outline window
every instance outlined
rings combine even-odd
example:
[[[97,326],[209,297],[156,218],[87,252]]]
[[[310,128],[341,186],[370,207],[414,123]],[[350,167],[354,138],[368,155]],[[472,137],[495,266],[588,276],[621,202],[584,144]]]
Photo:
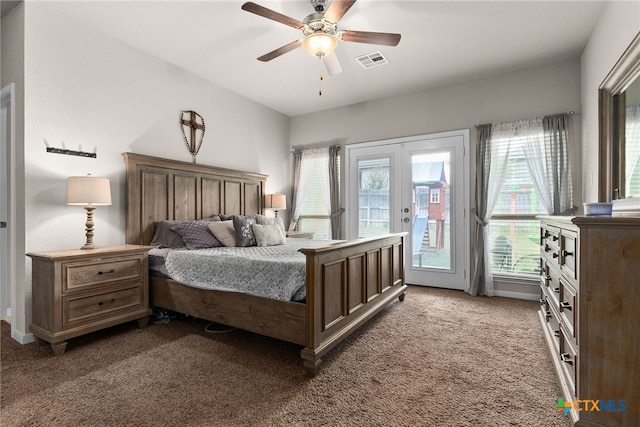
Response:
[[[539,222],[535,216],[547,213],[535,183],[534,165],[544,162],[543,157],[535,155],[544,142],[542,123],[534,120],[525,124],[520,122],[507,129],[497,129],[491,139],[492,147],[497,153],[498,162],[492,165],[492,172],[501,175],[497,182],[502,182],[495,197],[495,204],[489,222],[490,250],[494,275],[509,274],[539,274]]]
[[[302,196],[299,203],[300,209],[296,227],[298,231],[314,233],[314,239],[331,239],[331,224],[329,211],[331,211],[329,165],[329,148],[303,150],[300,168],[300,178],[298,194]],[[339,160],[337,164],[339,169]]]
[[[440,190],[438,189],[431,189],[430,198],[430,203],[432,203],[436,204],[440,203]]]

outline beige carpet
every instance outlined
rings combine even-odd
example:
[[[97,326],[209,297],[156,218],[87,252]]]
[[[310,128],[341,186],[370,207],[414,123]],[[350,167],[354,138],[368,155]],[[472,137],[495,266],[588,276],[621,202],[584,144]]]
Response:
[[[71,340],[63,357],[53,357],[47,347],[38,348],[33,344],[22,346],[10,339],[9,325],[2,324],[0,422],[2,426],[379,426],[566,426],[569,421],[553,408],[560,391],[535,313],[537,303],[501,298],[479,298],[455,291],[411,287],[405,302],[396,302],[328,355],[318,376],[310,380],[303,375],[298,346],[242,331],[220,334],[205,333],[203,321],[173,321],[167,325],[153,325],[140,331],[134,322]]]

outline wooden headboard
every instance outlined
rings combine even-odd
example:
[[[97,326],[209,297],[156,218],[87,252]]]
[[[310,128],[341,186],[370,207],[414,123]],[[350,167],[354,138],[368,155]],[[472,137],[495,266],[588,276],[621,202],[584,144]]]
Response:
[[[127,176],[127,202],[128,206],[126,240],[130,244],[147,244],[152,240],[155,229],[155,222],[163,220],[189,220],[209,217],[218,214],[232,215],[236,214],[251,215],[264,212],[264,186],[268,176],[260,174],[202,165],[131,153],[123,153]]]

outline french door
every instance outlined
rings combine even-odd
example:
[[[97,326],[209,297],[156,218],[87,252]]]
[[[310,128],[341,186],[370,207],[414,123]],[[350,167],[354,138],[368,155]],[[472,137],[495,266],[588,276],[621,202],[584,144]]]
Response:
[[[407,283],[463,290],[467,289],[469,256],[469,235],[466,214],[469,202],[467,149],[469,134],[468,130],[464,130],[359,144],[347,145],[346,150],[348,162],[346,194],[347,200],[347,236],[351,239],[404,231],[408,233],[405,248],[405,278]]]

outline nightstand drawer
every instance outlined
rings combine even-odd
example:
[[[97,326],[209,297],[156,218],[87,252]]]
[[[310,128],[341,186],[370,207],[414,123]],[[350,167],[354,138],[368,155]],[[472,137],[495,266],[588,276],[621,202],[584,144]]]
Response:
[[[87,261],[63,264],[63,291],[82,289],[86,287],[110,282],[140,279],[143,277],[143,257],[116,257],[109,259],[99,258]]]
[[[73,296],[63,297],[62,301],[63,313],[63,326],[73,323],[80,322],[89,322],[96,318],[104,316],[110,316],[120,311],[126,311],[139,308],[145,308],[145,304],[142,284],[133,284],[131,287],[87,296]]]

